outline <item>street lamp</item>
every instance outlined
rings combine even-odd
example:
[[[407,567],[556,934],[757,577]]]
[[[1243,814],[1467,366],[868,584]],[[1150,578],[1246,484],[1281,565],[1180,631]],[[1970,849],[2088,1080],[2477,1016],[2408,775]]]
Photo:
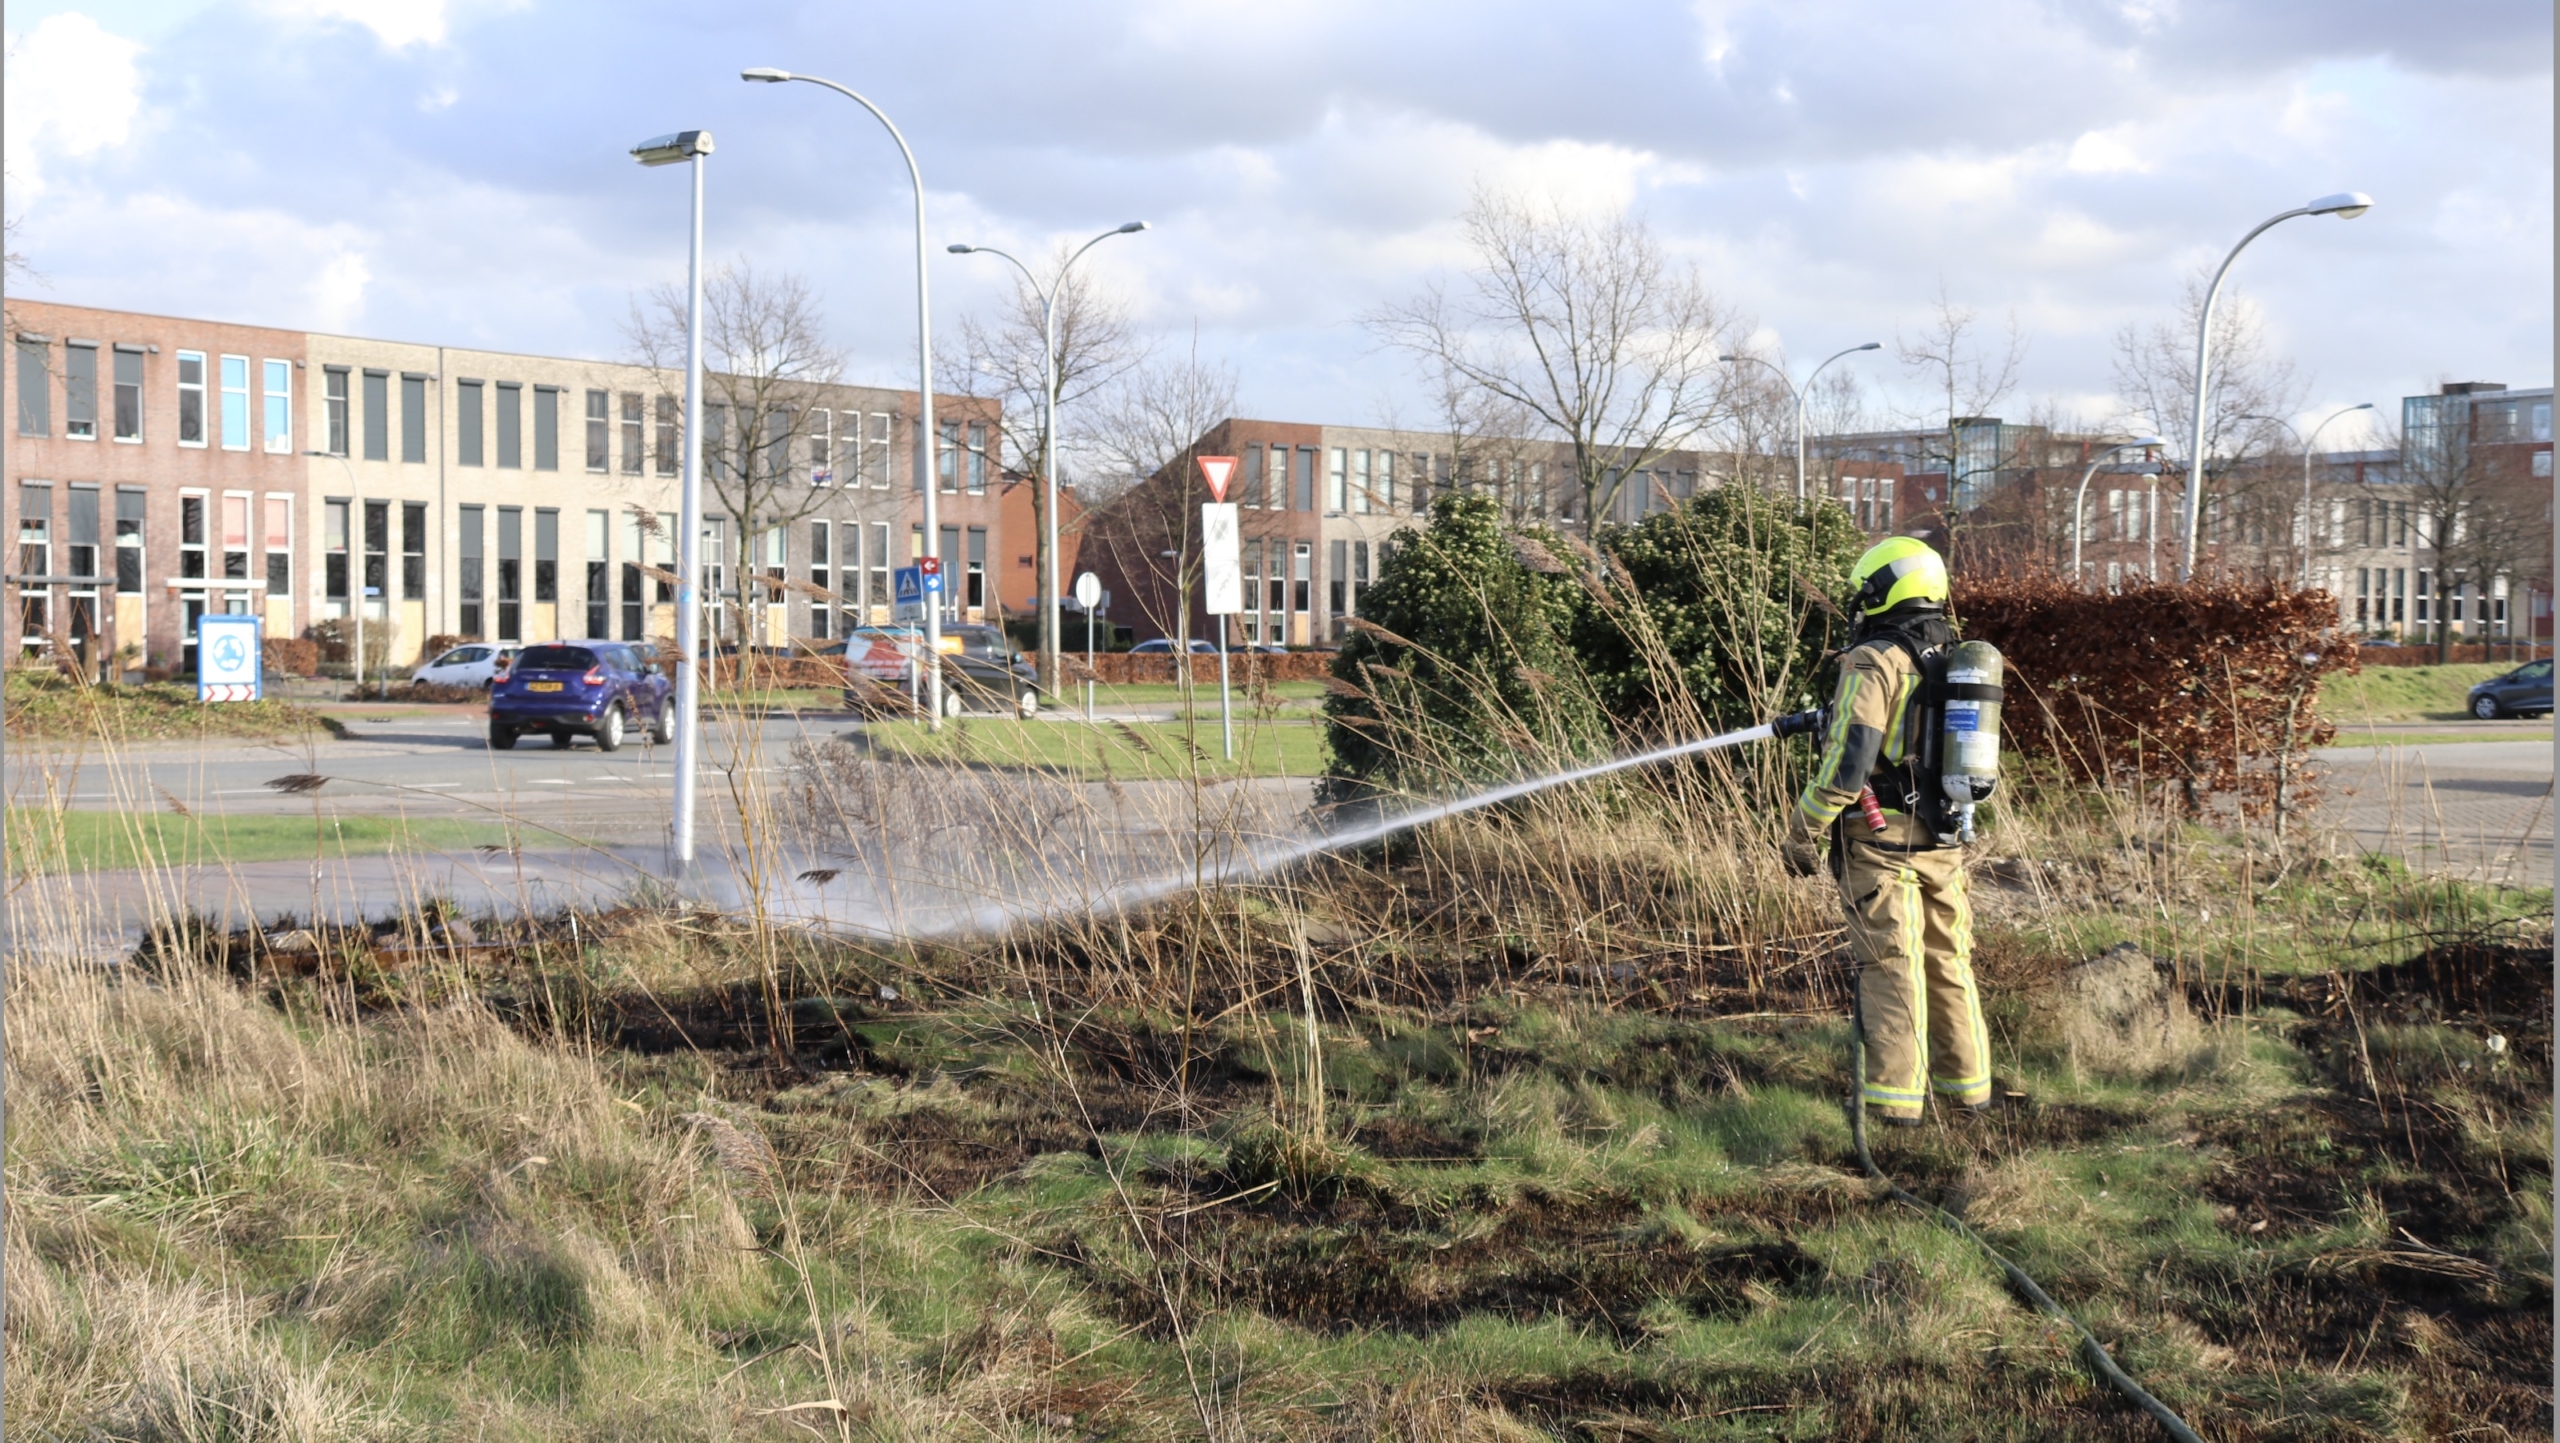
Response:
[[[365,586],[364,569],[364,552],[361,546],[350,546],[352,576],[351,595],[354,621],[353,654],[357,698],[361,701],[364,678],[363,647]],[[351,464],[346,456],[320,449],[309,449],[304,453],[307,457],[337,460],[346,474],[348,492],[351,497],[358,491]]]
[[[634,148],[631,153],[645,167],[691,163],[691,212],[688,260],[686,351],[676,597],[678,668],[676,679],[677,716],[671,845],[673,868],[680,874],[691,869],[695,859],[694,825],[699,744],[699,538],[701,530],[701,419],[704,162],[714,149],[711,133],[695,129],[659,137]]]
[[[2075,495],[2073,537],[2072,569],[2075,585],[2082,579],[2082,561],[2083,521],[2086,491],[2095,472],[2110,456],[2127,449],[2150,449],[2164,446],[2165,442],[2157,436],[2147,435],[2130,441],[2113,445],[2097,454],[2085,471]]]
[[[1743,354],[1719,355],[1719,361],[1726,363],[1752,362],[1768,368],[1788,387],[1794,406],[1795,454],[1795,496],[1800,505],[1806,498],[1805,454],[1806,446],[1804,394],[1790,380],[1783,369],[1762,358]],[[1814,382],[1830,364],[1850,355],[1881,349],[1881,343],[1870,342],[1848,348],[1829,357],[1816,367],[1805,383],[1804,390],[1810,390]]]
[[[2205,458],[2205,421],[2209,382],[2209,341],[2211,324],[2221,285],[2242,250],[2263,232],[2287,220],[2301,216],[2336,215],[2342,219],[2355,219],[2370,209],[2374,201],[2363,193],[2349,192],[2330,195],[2268,218],[2245,235],[2229,252],[2212,278],[2199,318],[2194,385],[2190,470],[2184,506],[2181,581],[2191,580],[2196,558]]]
[[[1146,221],[1132,221],[1093,237],[1069,257],[1060,268],[1051,288],[1044,290],[1028,267],[1004,250],[956,242],[946,248],[954,255],[990,254],[1013,264],[1040,298],[1043,311],[1044,341],[1044,411],[1042,461],[1043,534],[1038,540],[1042,558],[1036,575],[1040,596],[1040,668],[1042,684],[1055,696],[1063,681],[1060,645],[1060,614],[1058,508],[1055,453],[1058,388],[1055,301],[1062,291],[1070,268],[1089,250],[1113,236],[1139,233],[1150,228]]]
[[[2269,415],[2244,415],[2238,419],[2272,422],[2293,433],[2302,446],[2303,509],[2302,513],[2303,541],[2301,585],[2306,590],[2310,583],[2310,567],[2312,526],[2311,459],[2316,438],[2330,423],[2355,412],[2373,410],[2373,403],[2360,403],[2335,411],[2316,425],[2307,438],[2286,419]]]
[[[772,67],[757,67],[743,70],[740,79],[753,83],[806,82],[832,90],[859,104],[883,125],[899,148],[909,170],[915,198],[916,281],[918,300],[919,409],[915,456],[917,488],[922,497],[923,554],[939,563],[938,472],[933,463],[938,438],[935,427],[928,287],[925,191],[913,152],[896,125],[870,100],[838,82]],[[937,600],[925,608],[925,653],[930,659],[927,693],[928,730],[941,730],[944,691],[941,656],[941,603]]]

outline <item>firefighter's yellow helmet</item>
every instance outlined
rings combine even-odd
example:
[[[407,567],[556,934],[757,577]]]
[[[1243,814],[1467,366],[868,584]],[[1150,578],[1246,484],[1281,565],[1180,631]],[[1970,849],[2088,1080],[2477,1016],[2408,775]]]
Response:
[[[1863,616],[1876,617],[1906,603],[1918,602],[1943,609],[1949,598],[1949,576],[1943,560],[1925,542],[1909,537],[1894,537],[1874,545],[1861,556],[1851,570],[1852,601]]]

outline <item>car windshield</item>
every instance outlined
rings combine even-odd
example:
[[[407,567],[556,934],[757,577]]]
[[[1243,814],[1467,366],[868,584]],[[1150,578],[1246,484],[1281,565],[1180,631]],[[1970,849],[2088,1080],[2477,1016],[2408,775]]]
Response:
[[[2552,663],[2547,660],[2527,664],[2513,674],[2515,679],[2524,680],[2541,680],[2549,677],[2552,671]]]
[[[530,647],[518,655],[515,665],[517,670],[585,670],[597,665],[596,655],[586,648],[550,645]]]
[[[438,665],[466,664],[484,659],[488,653],[483,648],[463,648],[448,653],[439,660]]]

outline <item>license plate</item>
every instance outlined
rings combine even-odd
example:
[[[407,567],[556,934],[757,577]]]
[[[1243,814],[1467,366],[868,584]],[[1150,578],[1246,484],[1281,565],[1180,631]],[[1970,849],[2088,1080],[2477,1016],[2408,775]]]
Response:
[[[537,682],[528,683],[527,690],[534,692],[562,692],[564,683],[556,682]]]

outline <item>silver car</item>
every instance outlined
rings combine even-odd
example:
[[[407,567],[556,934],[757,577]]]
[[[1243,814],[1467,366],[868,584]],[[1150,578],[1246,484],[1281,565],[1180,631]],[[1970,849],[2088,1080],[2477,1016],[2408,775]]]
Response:
[[[473,687],[486,690],[514,657],[515,647],[486,643],[472,643],[453,648],[415,670],[410,678],[413,684]]]

